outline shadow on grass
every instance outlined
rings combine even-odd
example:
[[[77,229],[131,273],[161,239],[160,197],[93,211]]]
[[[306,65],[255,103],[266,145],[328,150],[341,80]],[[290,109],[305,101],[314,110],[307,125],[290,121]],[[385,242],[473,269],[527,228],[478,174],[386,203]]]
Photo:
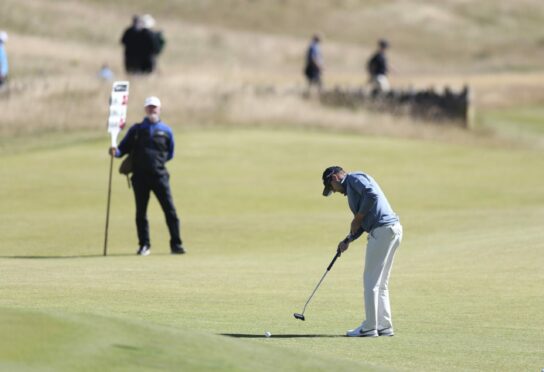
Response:
[[[92,255],[85,255],[63,256],[57,256],[59,255],[53,256],[40,256],[36,255],[22,256],[21,255],[15,256],[0,256],[0,259],[57,259],[69,259],[88,258],[111,257],[123,257],[132,256],[136,257],[136,254],[108,254],[108,256],[103,256],[102,254]]]
[[[112,346],[115,348],[117,348],[129,351],[137,352],[144,351],[142,347],[138,347],[129,345],[119,344],[113,344]]]
[[[316,334],[278,334],[276,335],[271,335],[269,338],[332,338],[347,337],[343,335],[338,335]],[[245,334],[227,333],[219,334],[219,335],[236,338],[268,338],[264,334]]]

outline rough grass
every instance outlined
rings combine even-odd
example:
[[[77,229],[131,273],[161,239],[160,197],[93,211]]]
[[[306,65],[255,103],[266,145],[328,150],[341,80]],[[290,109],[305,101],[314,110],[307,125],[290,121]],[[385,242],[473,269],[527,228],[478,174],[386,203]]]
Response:
[[[3,156],[0,178],[8,181],[0,184],[0,218],[2,282],[0,307],[15,309],[15,313],[2,313],[2,334],[22,329],[18,344],[39,345],[41,337],[20,323],[44,318],[44,338],[61,341],[65,328],[88,330],[93,320],[109,330],[93,329],[90,340],[77,338],[62,360],[75,361],[72,369],[86,369],[77,362],[82,355],[98,366],[120,356],[121,370],[131,350],[111,347],[112,343],[151,349],[144,362],[170,369],[181,359],[164,345],[183,347],[189,334],[194,350],[186,363],[205,369],[210,358],[219,367],[244,371],[250,355],[258,355],[264,367],[278,364],[290,370],[304,369],[292,352],[333,363],[399,370],[500,370],[509,365],[521,370],[541,369],[544,320],[540,312],[544,304],[541,296],[544,202],[542,152],[458,145],[434,144],[424,141],[291,131],[211,130],[177,132],[178,154],[170,166],[172,185],[189,254],[181,258],[168,255],[168,238],[161,211],[152,199],[150,209],[153,254],[143,259],[134,255],[136,243],[133,219],[133,198],[122,176],[114,177],[109,258],[100,257],[102,249],[108,164],[105,139]],[[321,197],[320,172],[330,163],[368,171],[378,179],[401,218],[406,234],[394,267],[391,290],[397,335],[392,339],[352,340],[338,336],[362,320],[361,276],[364,241],[358,242],[338,261],[308,309],[306,322],[297,322],[291,317],[304,303],[334,253],[335,244],[344,235],[350,219],[345,200],[339,196],[329,199]],[[15,348],[21,355],[18,366],[64,366],[61,361]],[[277,337],[266,339],[261,336],[267,330]],[[55,322],[61,322],[60,334],[55,329]]]
[[[324,1],[317,4],[306,1],[283,1],[279,7],[275,2],[235,0],[217,2],[165,1],[157,4],[146,1],[55,1],[5,0],[0,5],[0,22],[11,35],[7,46],[11,61],[10,92],[0,92],[0,108],[3,113],[0,129],[2,137],[23,136],[51,131],[96,130],[105,126],[109,83],[97,82],[96,75],[101,63],[108,62],[120,80],[125,78],[122,71],[122,52],[119,39],[132,14],[148,12],[155,15],[167,38],[167,46],[160,60],[158,74],[147,79],[132,79],[129,120],[138,120],[141,114],[141,103],[148,94],[160,95],[174,120],[182,125],[277,126],[328,128],[345,131],[426,138],[452,137],[463,143],[471,140],[450,131],[425,129],[394,117],[318,107],[315,102],[300,100],[300,93],[304,85],[301,72],[303,55],[309,35],[318,29],[325,32],[326,84],[360,85],[365,83],[364,64],[378,36],[388,36],[392,42],[391,57],[395,70],[391,78],[396,87],[422,87],[451,85],[456,89],[467,83],[474,89],[474,101],[478,112],[492,108],[541,103],[544,99],[540,86],[544,80],[540,67],[543,34],[540,25],[544,17],[536,0],[526,0],[513,5],[507,1],[487,2],[476,5],[459,1],[431,2],[395,1],[388,2]],[[263,88],[275,88],[276,94],[271,96],[257,94]]]
[[[306,39],[311,32],[322,31],[327,39],[355,44],[369,51],[379,37],[391,37],[399,52],[421,61],[431,61],[440,60],[441,66],[454,67],[460,62],[475,68],[492,66],[499,69],[517,66],[521,68],[540,68],[541,52],[538,47],[542,42],[543,35],[540,25],[544,15],[538,0],[525,0],[514,3],[503,0],[476,4],[451,0],[438,3],[430,1],[379,1],[351,0],[343,1],[327,0],[318,2],[285,0],[279,3],[262,0],[229,0],[218,3],[214,1],[188,1],[162,2],[158,5],[150,1],[119,1],[114,4],[101,0],[93,2],[104,7],[108,5],[115,9],[148,11],[152,8],[154,13],[166,19],[174,17],[182,20],[238,30],[249,30],[267,34],[295,35]]]

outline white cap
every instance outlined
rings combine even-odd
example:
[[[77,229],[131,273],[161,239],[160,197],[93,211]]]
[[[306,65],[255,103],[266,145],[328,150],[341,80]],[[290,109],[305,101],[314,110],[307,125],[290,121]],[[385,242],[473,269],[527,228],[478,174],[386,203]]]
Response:
[[[154,96],[151,96],[146,98],[144,103],[144,107],[151,106],[151,105],[154,106],[159,107],[161,106],[161,102],[158,97]]]
[[[4,43],[8,40],[8,36],[7,32],[3,31],[0,31],[0,42],[4,42]]]
[[[141,17],[141,19],[142,23],[144,28],[145,28],[149,29],[154,27],[156,23],[154,18],[151,15],[147,14],[146,14]]]

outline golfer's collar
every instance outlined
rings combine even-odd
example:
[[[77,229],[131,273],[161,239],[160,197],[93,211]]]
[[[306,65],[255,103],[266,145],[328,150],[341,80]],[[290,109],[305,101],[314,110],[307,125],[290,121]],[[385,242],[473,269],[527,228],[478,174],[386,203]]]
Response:
[[[348,173],[346,173],[344,177],[340,182],[343,188],[343,192],[340,192],[345,196],[347,196],[348,191],[349,183],[346,182],[347,176],[348,178]]]

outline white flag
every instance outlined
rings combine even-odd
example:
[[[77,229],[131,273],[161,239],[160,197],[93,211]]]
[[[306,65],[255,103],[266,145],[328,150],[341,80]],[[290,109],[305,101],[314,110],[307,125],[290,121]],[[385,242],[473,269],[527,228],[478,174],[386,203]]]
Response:
[[[124,127],[126,123],[127,109],[128,105],[129,85],[129,81],[117,81],[113,83],[110,97],[109,108],[108,131],[111,136],[111,147],[117,147],[117,136]]]

